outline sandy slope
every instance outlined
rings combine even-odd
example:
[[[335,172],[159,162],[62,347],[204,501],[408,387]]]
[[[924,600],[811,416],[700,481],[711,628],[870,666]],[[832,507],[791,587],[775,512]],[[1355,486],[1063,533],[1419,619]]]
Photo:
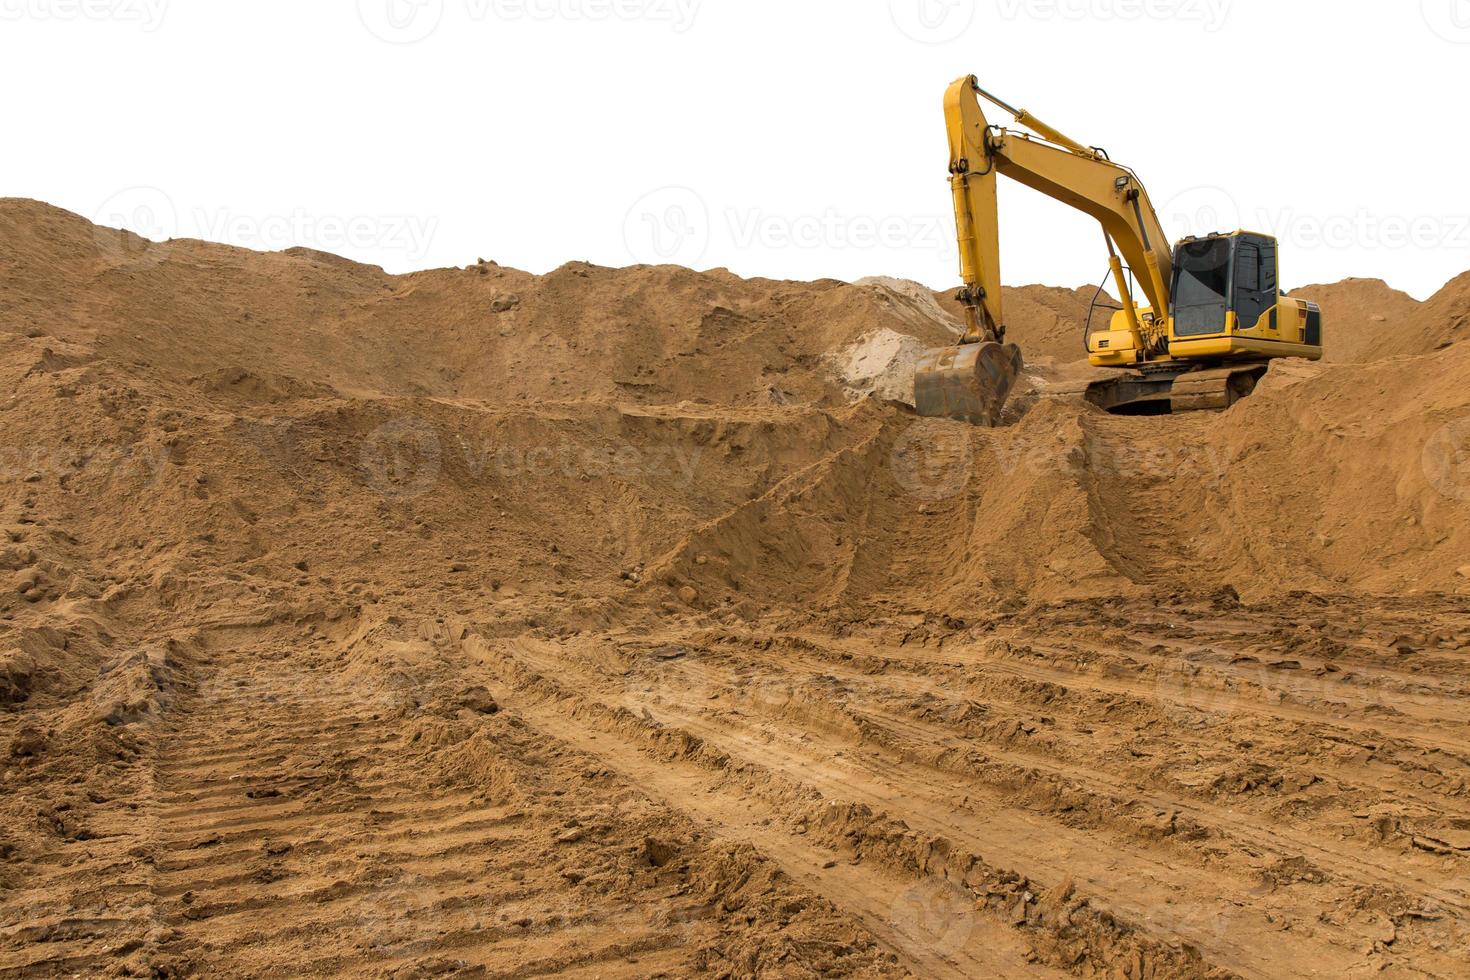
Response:
[[[4,427],[0,618],[0,975],[150,975],[1460,977],[1470,970],[1470,728],[1470,537],[1470,345],[1460,344],[1470,279],[1421,304],[1368,280],[1304,289],[1327,308],[1331,363],[1278,365],[1254,398],[1219,416],[1122,420],[1073,402],[1023,397],[998,431],[925,421],[834,373],[856,359],[874,382],[902,370],[896,353],[952,336],[952,303],[907,283],[782,283],[671,268],[602,269],[575,263],[540,278],[489,264],[396,277],[311,251],[265,255],[196,242],[146,243],[34,202],[0,201],[0,422]],[[1028,287],[1007,297],[1037,379],[1067,371],[1092,292]]]

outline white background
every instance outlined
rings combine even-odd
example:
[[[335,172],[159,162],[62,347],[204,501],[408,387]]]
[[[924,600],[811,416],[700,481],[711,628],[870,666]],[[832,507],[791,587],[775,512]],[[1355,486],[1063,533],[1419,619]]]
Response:
[[[1423,298],[1470,265],[1470,129],[1463,120],[1470,83],[1470,0],[450,0],[0,0],[0,44],[8,150],[1,194],[37,198],[154,237],[203,237],[258,248],[311,245],[399,271],[470,263],[481,256],[540,273],[573,259],[614,266],[659,260],[779,278],[906,276],[940,288],[956,283],[941,102],[948,81],[974,71],[992,91],[1139,170],[1172,234],[1247,226],[1281,236],[1287,285],[1374,276]],[[1005,281],[1075,286],[1101,279],[1107,264],[1096,224],[1021,187],[1003,187]]]

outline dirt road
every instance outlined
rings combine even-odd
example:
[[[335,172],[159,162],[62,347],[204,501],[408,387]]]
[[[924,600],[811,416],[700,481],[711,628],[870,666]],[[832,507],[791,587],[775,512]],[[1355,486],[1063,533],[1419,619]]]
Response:
[[[95,974],[142,963],[179,973],[644,976],[769,969],[790,974],[1045,977],[1124,969],[1126,975],[1278,977],[1285,962],[1296,976],[1463,976],[1470,909],[1470,844],[1463,814],[1470,760],[1461,707],[1470,614],[1451,603],[1417,602],[1366,610],[1305,597],[1268,614],[1222,595],[1143,606],[1069,605],[1026,616],[995,614],[964,623],[911,616],[878,621],[506,638],[470,620],[219,625],[167,655],[171,680],[134,793],[92,801],[54,860],[7,895],[0,975]]]
[[[1376,971],[1410,948],[1425,975],[1454,976],[1465,968],[1462,927],[1470,903],[1461,825],[1467,745],[1460,713],[1462,653],[1400,649],[1342,646],[1287,617],[1185,604],[1160,610],[1072,608],[1023,624],[1002,619],[962,628],[900,623],[842,631],[715,631],[628,645],[612,637],[595,644],[511,642],[485,645],[481,657],[497,674],[505,698],[549,729],[565,725],[579,743],[659,796],[739,834],[756,808],[805,843],[812,840],[932,890],[924,940],[916,949],[902,933],[879,934],[919,976],[942,974],[919,953],[941,951],[954,975],[1008,975],[1029,959],[1064,968],[1138,962],[1146,975],[1280,976],[1283,962],[1303,976],[1347,976]],[[1373,622],[1383,633],[1462,634],[1470,621],[1457,611],[1396,610]],[[1009,928],[982,938],[952,924],[978,904],[984,926]],[[1283,662],[1266,653],[1288,637],[1314,652]],[[711,787],[696,795],[663,771],[700,772]],[[819,874],[811,886],[844,907],[842,879],[823,885]],[[1105,625],[1113,617],[1135,624],[1133,633]]]

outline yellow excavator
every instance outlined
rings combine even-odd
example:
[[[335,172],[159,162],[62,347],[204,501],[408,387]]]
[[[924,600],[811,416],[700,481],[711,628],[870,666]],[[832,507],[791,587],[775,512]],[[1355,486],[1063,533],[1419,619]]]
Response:
[[[1007,343],[998,245],[997,182],[1001,174],[1093,216],[1101,223],[1109,256],[1112,281],[1123,303],[1106,330],[1085,330],[1090,364],[1119,370],[1117,376],[1088,384],[1082,393],[1092,404],[1118,414],[1149,414],[1224,409],[1251,393],[1274,357],[1322,358],[1322,311],[1313,303],[1285,296],[1280,289],[1277,242],[1272,236],[1242,231],[1170,242],[1135,171],[1111,161],[1103,149],[1081,145],[1026,111],[1014,108],[982,89],[974,75],[954,81],[945,95],[951,176],[963,285],[956,297],[964,309],[965,332],[958,346],[926,352],[918,364],[914,385],[919,415],[996,426],[1024,363],[1019,348]],[[1030,133],[992,126],[981,109],[981,97],[1009,114]],[[1147,305],[1135,301],[1130,279],[1140,288]]]

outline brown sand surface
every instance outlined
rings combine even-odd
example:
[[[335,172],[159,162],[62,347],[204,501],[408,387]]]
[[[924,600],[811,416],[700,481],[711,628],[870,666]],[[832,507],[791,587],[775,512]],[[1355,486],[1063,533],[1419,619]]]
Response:
[[[1002,429],[919,420],[901,400],[907,357],[954,335],[953,304],[911,283],[770,282],[668,267],[610,270],[575,262],[541,277],[490,264],[398,276],[305,249],[268,255],[199,242],[149,243],[33,201],[0,200],[0,780],[0,976],[181,976],[1446,978],[1470,976],[1470,362],[1470,276],[1423,304],[1370,280],[1301,289],[1327,308],[1328,362],[1277,364],[1254,397],[1219,415],[1117,419],[1043,389],[1086,371],[1074,363],[1092,289],[1012,289],[1013,330],[1032,366]]]

